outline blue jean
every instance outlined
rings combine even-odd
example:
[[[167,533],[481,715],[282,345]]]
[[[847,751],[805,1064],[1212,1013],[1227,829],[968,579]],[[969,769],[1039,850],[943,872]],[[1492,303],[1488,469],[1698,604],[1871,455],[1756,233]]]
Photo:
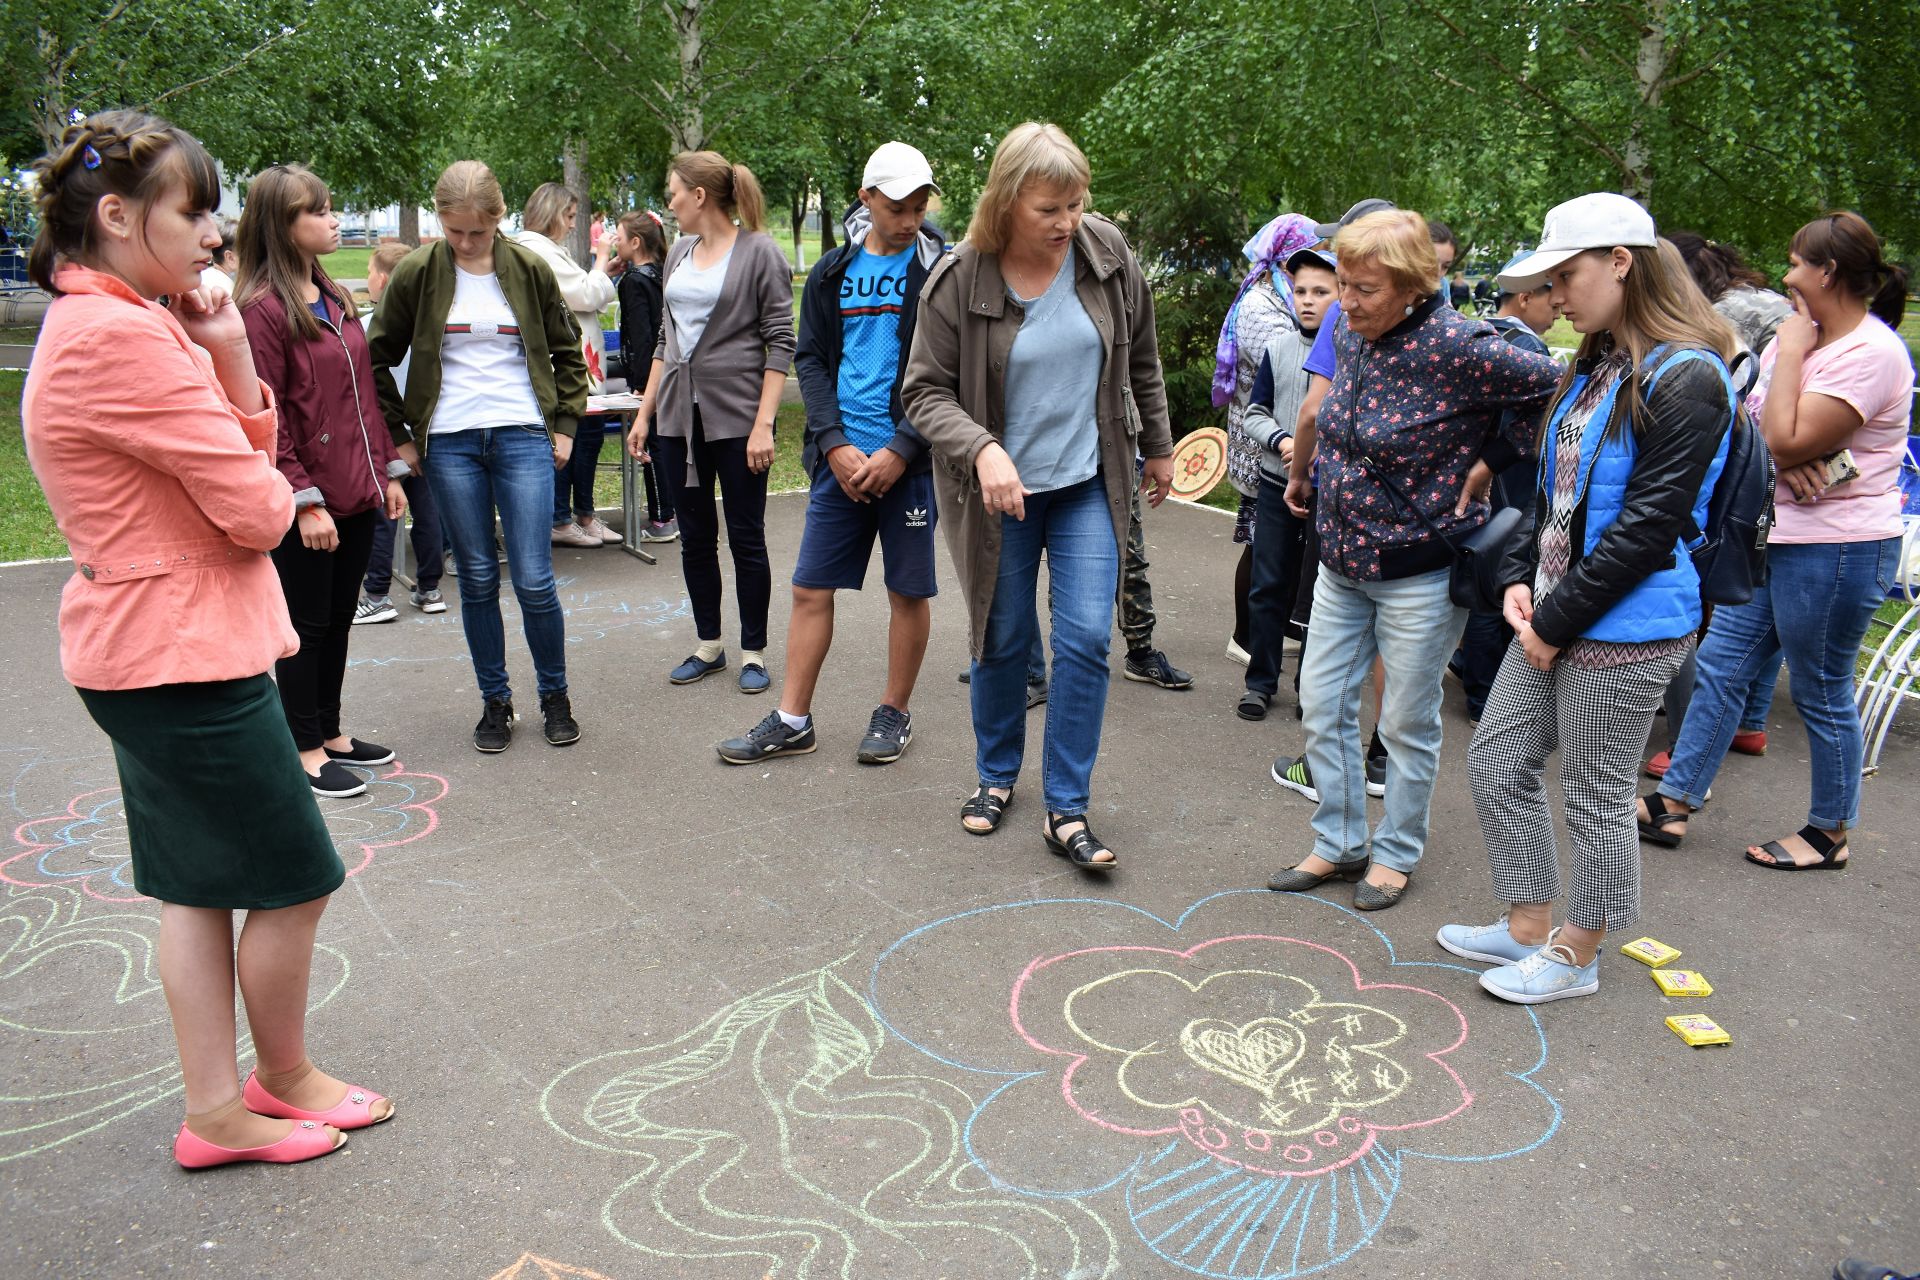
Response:
[[[1332,863],[1351,862],[1365,856],[1369,838],[1365,786],[1364,744],[1359,729],[1360,691],[1377,655],[1385,664],[1386,686],[1378,732],[1387,750],[1385,815],[1370,839],[1374,863],[1407,874],[1416,867],[1424,851],[1442,738],[1442,672],[1461,636],[1466,614],[1450,601],[1447,569],[1389,581],[1363,581],[1346,578],[1323,564],[1314,589],[1311,641],[1303,651],[1300,688],[1309,770],[1321,797],[1312,822],[1316,835],[1313,853]]]
[[[1046,554],[1050,587],[1052,668],[1043,742],[1043,794],[1049,813],[1085,814],[1090,800],[1091,776],[1100,745],[1109,680],[1108,658],[1120,564],[1120,545],[1100,475],[1067,488],[1026,497],[1024,520],[1002,515],[1000,559],[981,652],[970,668],[970,692],[978,775],[983,785],[1010,788],[1017,782],[1024,758],[1029,660],[1039,633],[1036,593],[1041,552]]]
[[[579,420],[571,456],[567,465],[554,470],[552,526],[557,528],[595,514],[594,486],[608,420],[598,416],[588,416]]]
[[[1669,753],[1677,746],[1697,679],[1697,654],[1691,652],[1666,692],[1663,702],[1667,723],[1667,740]],[[1780,672],[1780,663],[1776,660],[1768,665],[1754,680],[1738,722],[1739,732],[1765,732]]]
[[[1769,581],[1748,604],[1717,608],[1699,653],[1695,693],[1659,793],[1699,808],[1728,749],[1755,680],[1777,669],[1784,651],[1793,701],[1807,729],[1813,783],[1807,824],[1829,832],[1858,822],[1863,746],[1862,732],[1854,699],[1855,662],[1869,622],[1890,587],[1898,559],[1900,538],[1864,542],[1821,544],[1771,544],[1768,555]]]
[[[480,690],[486,700],[511,697],[505,662],[505,633],[498,602],[501,571],[495,554],[494,519],[496,508],[506,544],[508,567],[534,664],[539,695],[567,691],[564,622],[553,573],[550,538],[554,464],[551,443],[543,425],[475,429],[438,434],[431,438],[429,477],[441,518],[458,565],[462,621]]]

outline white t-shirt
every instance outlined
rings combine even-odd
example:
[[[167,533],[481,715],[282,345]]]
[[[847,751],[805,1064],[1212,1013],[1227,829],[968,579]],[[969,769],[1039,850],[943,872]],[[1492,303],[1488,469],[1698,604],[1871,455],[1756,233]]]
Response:
[[[542,424],[544,420],[529,375],[517,321],[494,273],[474,274],[456,266],[455,294],[445,322],[441,355],[441,392],[428,428],[432,434],[501,426]]]
[[[733,250],[731,246],[718,263],[703,270],[695,267],[691,253],[674,271],[663,291],[667,313],[674,326],[681,358],[690,358],[705,328],[723,289]]]

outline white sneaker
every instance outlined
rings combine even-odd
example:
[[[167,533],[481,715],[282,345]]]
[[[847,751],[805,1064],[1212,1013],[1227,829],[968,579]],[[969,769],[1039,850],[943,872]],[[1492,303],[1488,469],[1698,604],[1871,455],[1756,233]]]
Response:
[[[598,538],[602,544],[616,544],[623,541],[623,537],[614,531],[595,515],[577,521],[580,528],[590,536]]]
[[[1249,666],[1251,654],[1230,637],[1226,651],[1226,656],[1232,661],[1243,666]]]

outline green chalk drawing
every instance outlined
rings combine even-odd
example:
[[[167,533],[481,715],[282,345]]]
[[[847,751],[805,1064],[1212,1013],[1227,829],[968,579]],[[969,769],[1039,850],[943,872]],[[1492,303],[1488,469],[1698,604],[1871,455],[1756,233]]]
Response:
[[[596,1056],[563,1072],[541,1095],[542,1114],[558,1131],[586,1146],[631,1158],[638,1168],[607,1197],[601,1219],[618,1239],[650,1255],[686,1260],[740,1259],[739,1273],[810,1280],[898,1275],[1111,1277],[1118,1275],[1114,1235],[1098,1214],[1070,1200],[1036,1200],[995,1187],[964,1152],[964,1127],[979,1100],[953,1083],[919,1072],[928,1060],[887,1035],[863,997],[837,975],[843,959],[744,996],[673,1041]]]

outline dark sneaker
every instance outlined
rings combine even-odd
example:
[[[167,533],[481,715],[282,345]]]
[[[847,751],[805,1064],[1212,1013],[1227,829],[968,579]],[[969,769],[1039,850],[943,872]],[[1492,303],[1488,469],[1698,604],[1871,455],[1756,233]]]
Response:
[[[398,611],[387,596],[380,597],[362,597],[358,603],[352,621],[352,625],[358,625],[391,622],[399,617]]]
[[[713,673],[725,669],[726,659],[724,652],[710,662],[703,661],[697,654],[690,655],[668,674],[670,682],[677,685],[684,685],[694,683]]]
[[[672,542],[680,536],[676,518],[665,521],[650,521],[640,530],[639,541],[644,542]]]
[[[318,773],[307,775],[314,796],[325,798],[340,798],[363,794],[367,789],[366,782],[334,760],[330,759],[323,763]]]
[[[1271,775],[1276,783],[1303,796],[1310,801],[1318,803],[1320,796],[1314,785],[1306,758],[1303,756],[1277,759],[1272,766]]]
[[[514,711],[510,699],[488,699],[485,704],[482,717],[475,729],[473,739],[475,748],[484,753],[497,753],[505,751],[510,743],[513,730]]]
[[[749,764],[777,756],[812,753],[817,747],[815,729],[810,717],[806,726],[797,730],[789,728],[776,710],[770,713],[744,736],[727,740],[717,745],[716,750],[724,761],[731,764]]]
[[[580,728],[571,713],[570,702],[567,692],[562,691],[541,695],[540,702],[544,725],[544,735],[551,746],[563,746],[572,744],[580,739]]]
[[[1173,666],[1161,651],[1155,649],[1136,654],[1128,654],[1122,673],[1127,680],[1154,684],[1166,689],[1183,690],[1193,687],[1193,679],[1190,674]]]
[[[749,662],[743,664],[738,677],[738,687],[742,693],[751,695],[765,692],[770,686],[770,678],[764,666],[757,663]]]
[[[1029,680],[1026,687],[1027,695],[1027,708],[1031,709],[1043,704],[1048,700],[1049,692],[1049,684],[1044,678],[1040,680]]]
[[[395,758],[395,752],[390,748],[362,741],[356,738],[349,738],[350,749],[346,751],[337,751],[331,748],[324,748],[329,760],[352,766],[368,767],[391,763]]]
[[[891,763],[901,757],[911,740],[911,714],[883,703],[873,712],[865,735],[857,748],[856,758],[859,763],[875,765]]]
[[[439,589],[435,588],[422,591],[418,590],[411,593],[410,602],[416,609],[428,614],[444,613],[448,607]]]
[[[1365,762],[1365,771],[1366,775],[1365,790],[1368,796],[1379,798],[1386,794],[1387,755],[1383,753],[1376,755],[1369,755]]]

